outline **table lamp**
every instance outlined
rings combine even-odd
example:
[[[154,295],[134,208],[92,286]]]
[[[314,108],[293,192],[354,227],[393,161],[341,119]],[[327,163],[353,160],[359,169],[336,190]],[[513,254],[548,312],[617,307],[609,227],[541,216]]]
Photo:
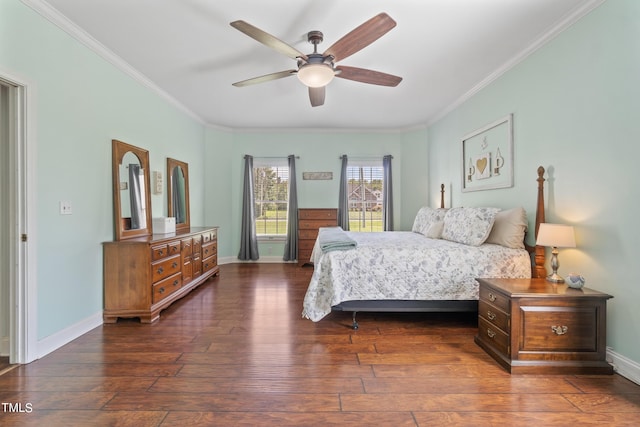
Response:
[[[555,283],[564,283],[564,279],[556,273],[559,267],[558,256],[558,247],[576,247],[574,229],[572,226],[557,224],[541,223],[539,227],[536,245],[543,246],[548,246],[552,247],[551,267],[553,271],[551,275],[547,276],[547,281]]]

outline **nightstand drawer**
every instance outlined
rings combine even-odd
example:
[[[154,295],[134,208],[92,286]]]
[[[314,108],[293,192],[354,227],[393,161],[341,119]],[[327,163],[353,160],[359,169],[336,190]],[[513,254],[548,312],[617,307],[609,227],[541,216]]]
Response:
[[[478,311],[479,315],[483,318],[488,322],[505,331],[509,331],[510,326],[509,321],[509,315],[489,304],[483,300],[479,300]]]
[[[510,313],[509,306],[509,298],[505,295],[496,291],[489,287],[481,286],[479,292],[479,297],[481,302],[483,300],[488,302],[506,313]]]
[[[593,331],[597,330],[597,324],[598,314],[595,306],[573,306],[565,307],[543,306],[521,306],[523,330],[521,334],[520,351],[555,351],[578,352],[597,352],[597,336]]]
[[[478,321],[479,328],[478,335],[481,340],[493,346],[501,353],[508,357],[510,356],[509,337],[510,336],[481,317]]]

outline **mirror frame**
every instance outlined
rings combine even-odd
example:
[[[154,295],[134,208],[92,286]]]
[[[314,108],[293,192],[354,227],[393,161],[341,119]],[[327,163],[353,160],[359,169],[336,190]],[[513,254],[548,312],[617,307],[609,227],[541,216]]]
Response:
[[[152,235],[151,203],[149,161],[149,152],[141,148],[113,139],[112,142],[112,168],[113,190],[114,221],[115,237],[116,240],[124,240],[137,237]],[[146,195],[145,199],[146,211],[146,221],[147,227],[143,229],[126,229],[123,220],[121,210],[122,203],[120,193],[120,166],[126,153],[131,152],[138,157],[140,164],[144,171],[144,182]]]
[[[178,224],[176,221],[176,232],[190,231],[190,209],[189,186],[189,176],[188,163],[167,157],[167,182],[166,180],[168,207],[168,217],[174,217],[175,215],[172,196],[173,188],[173,172],[176,167],[180,167],[184,173],[185,189],[185,222]]]

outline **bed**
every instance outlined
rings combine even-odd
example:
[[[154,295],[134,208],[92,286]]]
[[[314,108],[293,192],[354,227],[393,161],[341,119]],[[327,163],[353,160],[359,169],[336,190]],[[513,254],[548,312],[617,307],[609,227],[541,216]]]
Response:
[[[545,277],[544,248],[526,245],[525,238],[528,221],[523,208],[503,209],[487,207],[444,208],[444,186],[441,186],[441,205],[439,209],[423,208],[418,212],[411,231],[368,233],[348,232],[333,228],[321,230],[312,253],[314,271],[303,302],[303,317],[317,322],[333,311],[352,311],[354,329],[358,328],[356,312],[477,312],[478,284],[475,278],[508,278]],[[538,169],[538,198],[536,208],[535,235],[544,218],[543,167]]]

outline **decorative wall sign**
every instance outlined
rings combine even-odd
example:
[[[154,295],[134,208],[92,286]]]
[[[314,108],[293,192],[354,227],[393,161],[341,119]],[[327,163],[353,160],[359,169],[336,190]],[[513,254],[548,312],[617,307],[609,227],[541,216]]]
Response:
[[[508,115],[469,134],[462,139],[462,192],[512,187],[513,183],[513,135],[512,114]]]
[[[333,173],[331,172],[303,172],[303,180],[332,180],[333,178]]]

